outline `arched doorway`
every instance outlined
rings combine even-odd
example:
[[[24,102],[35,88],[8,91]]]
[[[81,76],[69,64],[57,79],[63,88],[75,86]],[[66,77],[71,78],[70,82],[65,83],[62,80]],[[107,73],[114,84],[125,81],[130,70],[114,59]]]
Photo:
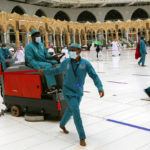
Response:
[[[84,46],[85,44],[85,37],[84,36],[85,32],[82,30],[81,29],[80,38],[81,42],[81,46]]]
[[[40,9],[38,9],[35,14],[36,16],[40,17],[45,16],[46,18],[46,14]]]
[[[60,35],[60,29],[58,28],[55,29],[55,33],[56,45],[58,51],[60,47],[61,48]]]
[[[45,31],[43,27],[39,27],[39,30],[41,38],[41,42],[46,46],[45,35]]]
[[[69,30],[70,36],[70,43],[75,43],[74,34],[73,29],[71,29]]]
[[[64,12],[62,11],[60,11],[56,13],[54,17],[54,19],[64,21],[65,20],[66,21],[70,21],[70,19],[68,15]]]
[[[124,20],[120,12],[116,10],[110,10],[106,15],[104,21],[115,21],[119,20],[123,21]]]
[[[6,34],[7,39],[7,43],[8,43],[14,47],[16,46],[16,39],[14,29],[11,25],[9,27],[8,25],[7,32],[7,36]]]
[[[21,46],[25,47],[28,42],[28,41],[27,37],[28,39],[26,30],[25,26],[21,26],[19,30],[19,34],[20,44]]]
[[[61,43],[62,45],[60,46],[66,46],[67,44],[67,31],[68,30],[64,29],[62,31],[62,39]]]
[[[95,23],[97,20],[95,16],[90,12],[89,11],[85,11],[81,13],[80,14],[77,19],[78,22],[84,23],[88,21],[88,22]]]
[[[25,11],[23,10],[24,9],[19,6],[16,6],[12,9],[11,13],[16,13],[21,15],[25,14]]]
[[[75,34],[75,43],[76,43],[80,44],[80,40],[79,35],[80,37],[79,32],[80,31],[76,29]]]
[[[135,10],[132,15],[131,18],[131,20],[135,20],[139,19],[143,20],[149,18],[148,14],[144,9],[138,8],[140,9]]]
[[[92,36],[92,32],[93,31],[89,30],[87,32],[87,43],[88,45],[92,44],[92,38],[93,34]]]
[[[4,42],[4,33],[2,27],[0,27],[0,43]]]
[[[54,32],[52,28],[49,28],[48,33],[48,38],[49,44],[52,43],[53,43],[54,46],[54,34],[53,36]]]

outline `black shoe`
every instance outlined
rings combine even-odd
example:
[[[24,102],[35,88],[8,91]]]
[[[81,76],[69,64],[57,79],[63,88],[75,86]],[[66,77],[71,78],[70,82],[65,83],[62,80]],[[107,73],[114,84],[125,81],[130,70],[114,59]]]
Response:
[[[149,93],[147,89],[144,89],[145,93],[150,97],[150,91]]]

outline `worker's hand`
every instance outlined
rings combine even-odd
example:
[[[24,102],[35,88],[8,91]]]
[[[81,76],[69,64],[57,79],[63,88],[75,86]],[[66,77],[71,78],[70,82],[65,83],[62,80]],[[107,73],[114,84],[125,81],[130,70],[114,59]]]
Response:
[[[44,73],[42,69],[39,70],[40,75],[43,75]]]
[[[104,90],[100,90],[99,93],[100,97],[103,97],[104,95]]]

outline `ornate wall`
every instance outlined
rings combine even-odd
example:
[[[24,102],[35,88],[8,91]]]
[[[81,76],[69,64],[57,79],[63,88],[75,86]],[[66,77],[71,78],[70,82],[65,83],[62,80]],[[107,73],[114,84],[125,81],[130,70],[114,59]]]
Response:
[[[15,14],[17,13],[10,14],[5,12],[1,12],[0,15],[0,42],[13,43],[15,43],[17,48],[21,45],[25,46],[31,39],[30,32],[35,29],[39,30],[41,33],[42,39],[46,47],[48,48],[50,42],[54,43],[54,46],[58,47],[62,47],[64,45],[69,45],[69,43],[76,42],[82,45],[86,45],[94,40],[104,41],[102,43],[107,44],[115,38],[126,43],[131,43],[137,41],[138,41],[139,37],[144,34],[147,42],[150,40],[150,19],[143,21],[142,20],[130,21],[120,22],[122,21],[112,22],[109,21],[104,23],[99,22],[95,23],[90,23],[88,22],[83,24],[75,22],[73,22],[61,21],[49,18],[43,17],[40,18],[36,16],[21,15]]]

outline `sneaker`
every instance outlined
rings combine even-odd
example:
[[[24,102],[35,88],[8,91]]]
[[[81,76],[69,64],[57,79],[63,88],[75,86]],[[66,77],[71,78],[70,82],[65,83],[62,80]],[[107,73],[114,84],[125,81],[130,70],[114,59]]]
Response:
[[[150,91],[149,93],[147,89],[144,89],[145,93],[150,97]]]

